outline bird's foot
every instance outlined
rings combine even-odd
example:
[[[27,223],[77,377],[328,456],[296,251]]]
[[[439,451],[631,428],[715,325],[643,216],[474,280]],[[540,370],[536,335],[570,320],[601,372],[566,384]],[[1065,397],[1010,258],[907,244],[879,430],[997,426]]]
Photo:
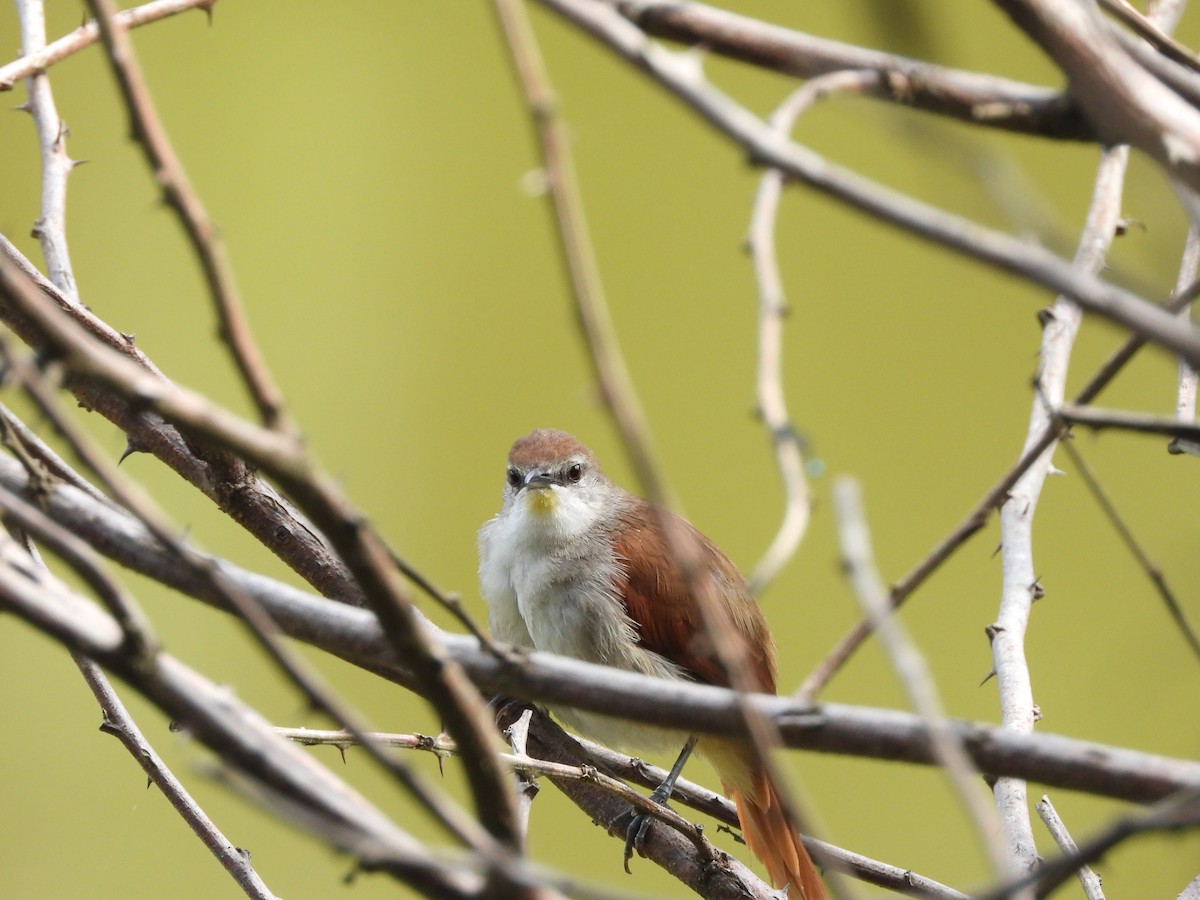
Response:
[[[625,842],[623,854],[623,866],[626,873],[631,875],[630,862],[635,850],[642,855],[646,837],[654,820],[649,813],[639,811],[637,807],[632,806],[616,820],[618,824],[623,820],[627,821],[625,828]],[[666,807],[672,792],[672,785],[664,783],[656,788],[648,797],[650,801]]]

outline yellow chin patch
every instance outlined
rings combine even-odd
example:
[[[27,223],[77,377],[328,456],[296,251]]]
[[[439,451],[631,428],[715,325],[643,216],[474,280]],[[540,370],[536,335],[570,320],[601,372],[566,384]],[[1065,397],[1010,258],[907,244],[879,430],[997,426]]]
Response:
[[[527,490],[528,496],[526,503],[531,512],[540,516],[545,516],[553,513],[557,506],[558,500],[552,488],[545,487],[541,488],[532,488]]]

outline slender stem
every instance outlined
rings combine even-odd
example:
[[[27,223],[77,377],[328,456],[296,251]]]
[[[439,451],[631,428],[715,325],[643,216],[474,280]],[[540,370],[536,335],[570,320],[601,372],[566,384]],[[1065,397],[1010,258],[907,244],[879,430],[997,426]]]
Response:
[[[71,303],[78,305],[79,299],[66,239],[66,197],[68,176],[75,164],[69,157],[66,150],[67,127],[58,114],[48,74],[43,71],[34,71],[27,76],[28,96],[26,107],[32,116],[37,130],[42,166],[41,193],[41,215],[33,231],[40,241],[50,279]],[[18,0],[17,4],[22,36],[22,53],[27,56],[41,53],[45,47],[45,18],[43,0]]]
[[[1035,805],[1038,813],[1062,853],[1068,855],[1078,854],[1078,848],[1054,806],[1047,795],[1043,795],[1041,800]],[[1079,867],[1077,874],[1087,900],[1105,900],[1099,876],[1088,866],[1084,865]]]
[[[232,844],[196,802],[149,743],[128,713],[115,690],[99,666],[85,657],[75,655],[75,661],[101,707],[103,715],[101,730],[116,737],[147,775],[149,781],[159,788],[170,803],[248,897],[260,900],[275,900],[275,896],[250,864],[249,855]]]
[[[224,243],[192,184],[171,143],[151,97],[125,26],[118,20],[115,0],[88,0],[108,52],[108,57],[129,113],[133,134],[139,143],[169,206],[175,211],[199,261],[216,307],[222,337],[264,424],[269,428],[293,435],[297,428],[286,415],[284,400],[253,337]]]
[[[33,53],[25,52],[18,59],[0,66],[0,92],[11,90],[16,82],[43,70],[97,42],[101,36],[98,25],[92,20],[64,36],[44,46],[42,50]],[[115,17],[119,27],[134,28],[194,9],[202,9],[211,15],[211,9],[218,0],[152,0],[144,5],[119,11]]]
[[[982,848],[998,877],[1007,871],[1005,850],[998,816],[981,791],[982,779],[946,713],[938,690],[924,657],[897,617],[891,615],[883,582],[876,569],[858,481],[843,476],[834,483],[833,500],[844,567],[850,576],[860,603],[881,640],[912,707],[924,722],[932,752],[973,826]]]
[[[776,256],[775,226],[786,174],[772,167],[764,172],[755,199],[749,226],[748,247],[752,259],[759,293],[757,386],[758,412],[774,447],[777,465],[784,488],[785,508],[783,519],[772,541],[747,580],[751,593],[757,596],[763,592],[795,552],[805,535],[813,502],[804,471],[804,457],[801,439],[790,419],[785,398],[782,364],[783,327],[789,311]],[[771,127],[784,136],[792,130],[797,119],[818,100],[834,92],[862,93],[880,80],[874,71],[845,71],[817,77],[790,95],[771,117]]]
[[[568,137],[559,113],[558,103],[523,4],[518,0],[495,0],[494,6],[517,78],[533,122],[540,148],[548,200],[552,208],[559,245],[575,303],[575,310],[603,400],[617,427],[644,495],[666,506],[671,506],[668,486],[655,459],[648,423],[623,357],[611,316],[591,239]]]

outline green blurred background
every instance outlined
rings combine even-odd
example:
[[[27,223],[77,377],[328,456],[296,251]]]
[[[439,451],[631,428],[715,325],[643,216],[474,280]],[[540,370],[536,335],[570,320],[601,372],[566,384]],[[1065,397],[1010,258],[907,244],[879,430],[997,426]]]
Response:
[[[566,427],[593,446],[615,479],[631,485],[628,467],[588,372],[544,202],[528,192],[537,152],[487,2],[301,4],[223,0],[210,27],[198,12],[136,31],[135,42],[170,135],[228,243],[257,335],[315,451],[403,556],[484,617],[475,582],[474,530],[498,505],[506,446],[531,426]],[[832,474],[862,479],[882,573],[897,579],[950,530],[1017,456],[1026,428],[1039,330],[1034,313],[1053,299],[799,189],[787,194],[778,228],[782,266],[794,312],[786,328],[786,383],[792,415],[811,443],[818,504],[805,546],[763,601],[781,647],[781,690],[791,690],[859,615],[840,575],[828,491]],[[742,243],[757,176],[737,149],[578,33],[535,8],[534,20],[571,129],[591,227],[618,331],[672,484],[693,520],[748,569],[772,537],[782,506],[768,441],[753,416],[756,291]],[[235,897],[238,891],[100,724],[97,707],[65,653],[13,618],[0,618],[0,694],[8,725],[0,731],[0,894],[16,897]],[[1044,730],[1188,758],[1200,753],[1200,667],[1074,472],[1049,482],[1036,521],[1036,566],[1047,592],[1032,618],[1027,650]],[[93,47],[51,70],[72,156],[89,161],[70,178],[69,235],[81,295],[98,314],[136,340],[171,377],[245,412],[194,263],[134,147],[102,53]],[[799,139],[872,177],[981,221],[1019,233],[1034,228],[1069,255],[1087,203],[1098,150],[976,131],[877,103],[840,99],[810,113]],[[941,776],[926,769],[798,753],[788,756],[828,840],[964,888],[985,883],[989,871]],[[1057,74],[994,8],[952,0],[847,0],[796,4],[738,3],[736,9],[818,34],[1054,86]],[[984,628],[996,614],[1000,581],[994,522],[924,586],[904,613],[953,715],[994,722],[999,711]],[[1167,456],[1161,440],[1082,434],[1076,441],[1196,620],[1200,620],[1195,543],[1197,460]],[[195,775],[204,751],[168,731],[161,714],[126,696],[145,732],[281,897],[392,896],[403,890],[379,876],[342,885],[351,863]],[[170,649],[282,724],[321,726],[228,619],[131,577]],[[534,804],[532,852],[580,878],[648,896],[687,894],[645,861],[623,876],[619,847],[547,789]],[[1114,271],[1161,294],[1173,281],[1185,225],[1167,184],[1135,158],[1124,212],[1138,222],[1112,254]],[[1135,840],[1100,867],[1111,897],[1174,896],[1200,870],[1200,836]],[[283,568],[150,457],[125,463],[204,548],[282,578]],[[30,119],[0,114],[0,230],[41,263],[30,229],[38,215],[39,163]],[[310,654],[381,730],[435,732],[437,719],[403,693]],[[827,700],[904,707],[897,681],[874,643],[829,688]],[[1174,361],[1148,352],[1102,400],[1163,413],[1173,409]],[[421,836],[433,830],[356,752],[314,751]],[[790,80],[712,58],[709,77],[764,114],[793,88]],[[1078,838],[1103,825],[1122,805],[1058,791],[1051,796]],[[1088,320],[1073,361],[1076,387],[1120,338],[1113,328]],[[52,2],[51,37],[79,24],[80,4]],[[20,45],[14,10],[0,7],[0,36],[9,55]],[[124,444],[112,426],[96,421],[94,431],[115,456]],[[436,779],[434,759],[411,760]],[[452,760],[445,783],[459,790]]]

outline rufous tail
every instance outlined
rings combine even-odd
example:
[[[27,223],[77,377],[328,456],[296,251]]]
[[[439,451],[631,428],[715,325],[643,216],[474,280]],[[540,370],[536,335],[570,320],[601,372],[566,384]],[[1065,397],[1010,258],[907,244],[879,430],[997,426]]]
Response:
[[[761,772],[755,780],[754,790],[743,792],[729,783],[723,783],[727,793],[735,803],[745,840],[750,849],[766,867],[774,886],[781,889],[787,887],[789,900],[828,900],[821,879],[799,836],[787,821],[776,789]]]

